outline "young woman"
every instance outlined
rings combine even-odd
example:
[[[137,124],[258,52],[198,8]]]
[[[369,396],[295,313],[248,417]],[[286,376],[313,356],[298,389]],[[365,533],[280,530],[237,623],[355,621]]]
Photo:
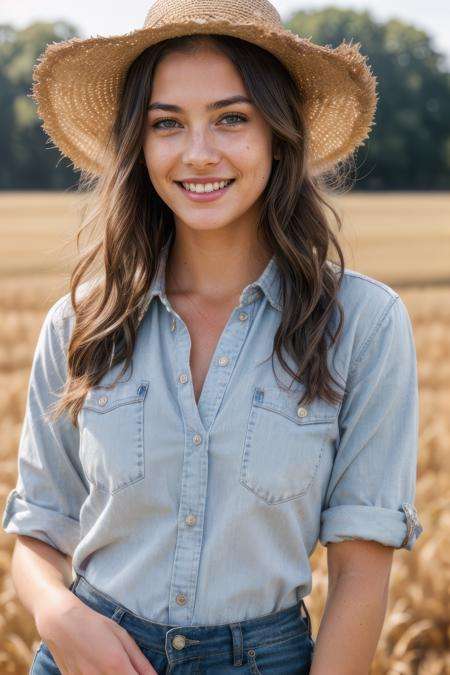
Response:
[[[417,447],[417,373],[411,322],[400,296],[386,284],[345,268],[341,250],[326,217],[325,175],[366,138],[375,110],[375,80],[355,46],[320,47],[285,30],[270,3],[177,2],[154,3],[142,30],[130,34],[50,45],[35,74],[35,96],[48,133],[81,170],[92,201],[83,222],[99,227],[99,237],[83,255],[72,273],[70,291],[49,308],[36,348],[19,451],[19,478],[6,503],[2,528],[19,536],[12,570],[18,594],[33,615],[42,640],[32,665],[32,673],[253,673],[333,675],[367,673],[383,623],[393,549],[411,548],[422,530],[414,506]],[[312,590],[309,557],[319,541],[328,548],[329,589],[326,607],[315,642],[304,598]],[[328,259],[330,244],[337,250],[339,264]]]

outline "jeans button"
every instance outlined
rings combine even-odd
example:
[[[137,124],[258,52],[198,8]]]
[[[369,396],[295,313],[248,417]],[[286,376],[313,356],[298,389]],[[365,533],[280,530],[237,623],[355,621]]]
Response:
[[[178,634],[172,639],[172,644],[175,649],[180,650],[184,648],[186,643],[186,637],[182,635]]]

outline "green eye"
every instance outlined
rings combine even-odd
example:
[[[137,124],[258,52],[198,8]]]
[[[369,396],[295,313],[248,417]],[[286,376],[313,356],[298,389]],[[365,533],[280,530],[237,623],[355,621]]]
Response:
[[[243,115],[235,113],[230,113],[222,117],[220,121],[231,118],[237,119],[238,121],[227,124],[224,126],[235,126],[244,122],[244,124],[247,120]],[[159,126],[166,122],[172,122],[177,123],[173,118],[163,118],[152,124],[152,128],[169,129],[175,128],[172,126]]]
[[[170,127],[160,127],[159,125],[163,123],[163,122],[167,122],[176,121],[174,120],[169,118],[165,118],[160,120],[151,126],[155,127],[153,128],[172,128]]]
[[[240,121],[238,123],[245,122],[247,121],[245,117],[239,114],[233,113],[225,116],[221,119],[232,118],[236,118]],[[235,122],[227,126],[234,126],[236,123],[237,122]]]

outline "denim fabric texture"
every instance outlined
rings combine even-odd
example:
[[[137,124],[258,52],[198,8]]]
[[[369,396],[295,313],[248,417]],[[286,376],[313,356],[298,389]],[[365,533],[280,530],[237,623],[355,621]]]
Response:
[[[157,623],[142,619],[96,589],[82,576],[77,575],[70,589],[79,599],[92,609],[113,620],[128,632],[146,658],[152,665],[158,674],[198,675],[207,673],[223,675],[239,672],[256,674],[269,672],[275,675],[309,675],[315,643],[311,635],[311,620],[303,600],[292,607],[247,621],[214,626],[194,627],[190,626],[182,627]],[[30,671],[31,675],[58,675],[60,671],[47,644],[41,640]]]
[[[117,363],[87,395],[75,428],[65,416],[51,424],[44,415],[66,380],[66,351],[74,318],[69,293],[59,298],[49,310],[42,325],[31,369],[25,416],[20,437],[17,484],[7,497],[2,525],[5,532],[31,535],[72,556],[74,571],[143,620],[182,626],[203,626],[244,621],[289,608],[311,592],[312,576],[309,559],[316,545],[362,538],[410,551],[423,529],[414,506],[418,447],[418,389],[416,355],[410,318],[402,299],[389,285],[347,268],[338,295],[345,312],[343,335],[327,352],[331,374],[349,389],[342,402],[333,404],[317,397],[310,405],[298,405],[304,386],[292,380],[274,357],[274,373],[270,356],[282,309],[281,276],[273,256],[258,279],[245,287],[217,343],[197,406],[194,396],[189,360],[191,342],[188,329],[165,295],[165,269],[169,240],[142,309],[132,364],[113,389],[107,389],[124,365]],[[330,317],[333,333],[339,315]],[[294,370],[297,364],[286,354],[287,361]]]

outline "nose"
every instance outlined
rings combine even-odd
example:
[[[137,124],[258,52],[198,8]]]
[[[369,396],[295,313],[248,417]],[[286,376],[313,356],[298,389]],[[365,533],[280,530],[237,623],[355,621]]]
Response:
[[[214,164],[220,161],[221,155],[217,146],[208,130],[200,130],[188,136],[184,150],[182,154],[182,159],[185,164],[198,166]]]

